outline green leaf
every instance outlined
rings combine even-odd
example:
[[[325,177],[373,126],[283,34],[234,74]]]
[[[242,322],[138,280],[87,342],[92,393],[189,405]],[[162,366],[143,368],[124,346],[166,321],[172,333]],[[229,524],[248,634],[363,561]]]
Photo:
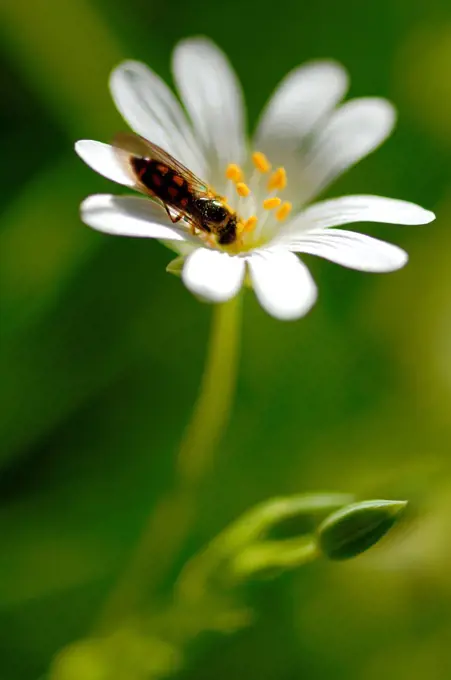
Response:
[[[320,549],[329,559],[340,560],[352,558],[364,552],[378,542],[394,525],[405,511],[407,501],[373,500],[352,504],[335,512],[323,521],[318,530],[318,540]]]

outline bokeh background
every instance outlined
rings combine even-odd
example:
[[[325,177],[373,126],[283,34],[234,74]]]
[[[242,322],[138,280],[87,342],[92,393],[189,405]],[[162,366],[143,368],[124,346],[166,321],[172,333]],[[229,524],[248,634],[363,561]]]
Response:
[[[451,450],[451,5],[441,0],[343,0],[217,3],[200,0],[2,0],[0,7],[0,249],[1,256],[0,679],[29,680],[45,677],[55,653],[87,634],[136,545],[149,515],[172,485],[177,445],[190,415],[202,372],[212,309],[197,302],[165,268],[172,254],[158,243],[104,237],[81,225],[77,206],[86,195],[113,188],[76,158],[72,144],[80,137],[107,141],[124,125],[110,100],[106,81],[111,68],[124,58],[142,59],[170,81],[169,57],[176,40],[196,33],[210,36],[226,51],[244,84],[251,126],[277,81],[291,68],[311,58],[332,57],[344,63],[352,77],[350,96],[388,96],[400,110],[397,130],[384,146],[341,178],[327,194],[372,193],[411,200],[439,213],[437,222],[423,227],[370,226],[368,232],[407,248],[412,258],[407,269],[384,277],[353,272],[307,257],[320,288],[320,301],[305,320],[285,325],[268,317],[247,293],[237,394],[229,430],[215,454],[215,464],[198,496],[198,511],[179,559],[180,565],[252,504],[277,495],[322,490],[349,491],[361,498],[408,498],[415,508],[416,521],[360,558],[346,563],[319,562],[253,588],[243,595],[255,611],[255,624],[231,636],[211,635],[201,640],[178,675],[186,680],[220,678],[375,680],[381,678],[444,680],[451,677]]]

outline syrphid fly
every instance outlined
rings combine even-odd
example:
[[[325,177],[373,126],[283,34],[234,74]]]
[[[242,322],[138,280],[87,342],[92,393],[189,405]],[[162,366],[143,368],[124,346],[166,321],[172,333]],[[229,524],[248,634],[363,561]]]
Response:
[[[214,235],[219,245],[230,245],[237,240],[237,215],[227,204],[225,200],[210,189],[207,184],[198,178],[187,168],[160,147],[133,133],[119,133],[113,141],[113,145],[121,162],[134,184],[135,189],[161,202],[165,208],[171,220],[175,223],[182,219],[189,223],[193,233],[202,232]]]

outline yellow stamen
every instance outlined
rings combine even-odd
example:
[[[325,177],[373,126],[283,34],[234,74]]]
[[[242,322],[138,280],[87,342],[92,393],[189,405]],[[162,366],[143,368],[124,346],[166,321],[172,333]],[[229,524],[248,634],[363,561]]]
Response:
[[[243,226],[243,228],[245,232],[249,232],[253,231],[256,225],[258,220],[257,216],[253,215],[252,214],[245,222]]]
[[[238,182],[236,185],[236,189],[238,194],[242,197],[246,197],[250,194],[250,190],[248,186],[243,182]]]
[[[232,163],[227,166],[226,172],[226,178],[236,183],[242,181],[244,175],[242,170],[239,165]]]
[[[252,155],[252,160],[256,169],[263,173],[269,172],[271,168],[271,165],[265,155],[261,152],[254,152]]]
[[[281,190],[285,188],[287,183],[287,178],[285,169],[282,167],[280,167],[272,174],[268,182],[268,191],[277,190]]]
[[[281,221],[285,220],[291,211],[292,207],[291,203],[287,201],[288,202],[284,202],[276,213],[276,216],[275,214],[277,220]]]
[[[243,232],[245,227],[245,226],[242,222],[238,222],[236,227],[236,231],[239,237]]]
[[[281,205],[281,199],[278,197],[270,197],[272,198],[268,198],[263,201],[263,208],[266,210],[271,210]]]

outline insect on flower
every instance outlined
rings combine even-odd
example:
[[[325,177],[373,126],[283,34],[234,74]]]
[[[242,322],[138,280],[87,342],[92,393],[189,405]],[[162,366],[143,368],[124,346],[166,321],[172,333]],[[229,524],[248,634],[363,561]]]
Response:
[[[362,97],[340,104],[349,83],[345,69],[334,61],[313,61],[291,71],[276,89],[262,113],[252,136],[247,140],[243,92],[227,58],[212,42],[204,38],[185,39],[175,47],[172,68],[181,102],[156,73],[137,61],[125,61],[113,70],[109,85],[117,108],[133,132],[119,135],[112,146],[95,140],[78,140],[75,150],[92,169],[122,186],[140,191],[144,198],[99,194],[88,197],[81,205],[82,220],[93,228],[107,234],[158,239],[179,255],[168,267],[177,272],[188,289],[203,300],[220,303],[234,297],[243,285],[251,285],[261,305],[274,317],[286,320],[300,318],[313,306],[317,296],[316,285],[300,255],[315,255],[352,269],[376,273],[394,271],[405,265],[409,257],[402,248],[344,227],[362,222],[412,225],[427,224],[435,218],[433,213],[408,201],[363,194],[314,201],[334,179],[378,147],[390,133],[396,120],[395,110],[389,102],[379,97]]]
[[[135,185],[135,189],[161,202],[173,223],[177,223],[183,218],[190,225],[193,235],[197,235],[201,232],[212,235],[220,245],[227,245],[236,242],[238,230],[237,215],[228,205],[226,200],[213,192],[208,185],[197,177],[187,168],[160,147],[133,133],[120,133],[114,139],[113,146],[124,168]]]

